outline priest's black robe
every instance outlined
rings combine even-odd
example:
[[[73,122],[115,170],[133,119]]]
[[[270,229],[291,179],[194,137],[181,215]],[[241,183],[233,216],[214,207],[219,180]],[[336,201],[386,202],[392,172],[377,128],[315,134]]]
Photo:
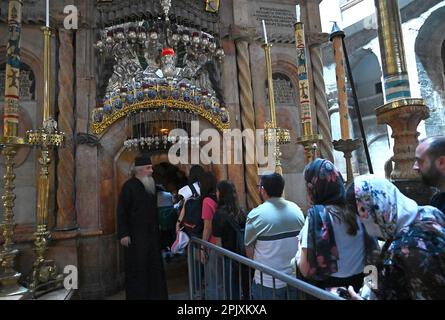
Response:
[[[160,247],[160,235],[158,223],[157,206],[157,200],[156,195],[152,195],[146,192],[144,186],[140,180],[133,177],[123,185],[119,199],[117,210],[117,234],[119,240],[126,236],[130,236],[131,242],[128,248],[124,247],[125,263],[126,296],[127,300],[168,299],[167,289],[162,257]]]

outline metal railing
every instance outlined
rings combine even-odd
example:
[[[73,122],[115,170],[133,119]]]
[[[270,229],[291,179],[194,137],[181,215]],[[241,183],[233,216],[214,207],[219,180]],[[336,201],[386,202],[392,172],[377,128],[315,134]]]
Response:
[[[252,270],[258,270],[260,274],[260,299],[282,299],[284,290],[284,299],[310,299],[333,300],[345,300],[340,297],[323,290],[297,278],[278,271],[263,264],[259,263],[230,251],[192,236],[188,246],[188,266],[189,288],[189,296],[191,300],[248,300],[252,299]],[[263,295],[263,278],[264,274],[271,276],[273,285],[271,289],[272,295]],[[276,280],[280,280],[286,284],[285,289],[276,287]],[[205,254],[206,263],[201,264],[201,255]]]

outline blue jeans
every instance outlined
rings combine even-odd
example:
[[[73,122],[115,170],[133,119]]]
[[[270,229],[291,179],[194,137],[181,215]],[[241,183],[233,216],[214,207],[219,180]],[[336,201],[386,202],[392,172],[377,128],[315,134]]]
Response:
[[[279,289],[275,288],[275,289],[258,284],[253,281],[252,284],[252,296],[253,300],[296,300],[297,296],[297,292],[296,288],[290,286],[288,287],[284,287]],[[273,295],[275,290],[275,296]],[[287,294],[289,290],[289,295]]]

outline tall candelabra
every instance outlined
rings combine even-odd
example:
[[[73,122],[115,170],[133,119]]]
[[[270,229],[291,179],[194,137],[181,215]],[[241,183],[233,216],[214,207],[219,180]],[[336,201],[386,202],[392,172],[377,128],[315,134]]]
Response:
[[[48,229],[48,208],[50,177],[49,166],[51,162],[50,151],[54,148],[63,146],[65,142],[65,137],[64,133],[57,130],[57,122],[50,117],[50,53],[51,29],[47,26],[42,28],[44,35],[44,105],[43,124],[42,128],[32,131],[27,131],[27,139],[29,145],[41,148],[41,154],[39,158],[40,170],[38,184],[37,225],[37,229],[35,233],[35,250],[36,257],[33,266],[33,270],[29,280],[29,288],[35,296],[62,286],[63,276],[58,274],[54,261],[45,259],[45,256],[51,235]]]
[[[351,183],[353,180],[352,159],[352,152],[356,150],[361,146],[361,139],[351,139],[350,134],[348,105],[346,87],[345,57],[343,46],[343,39],[345,35],[343,31],[339,29],[338,25],[334,23],[333,28],[331,32],[330,39],[333,43],[334,54],[336,65],[336,74],[338,97],[340,119],[341,139],[332,142],[336,151],[343,152],[346,164],[347,174],[347,183]]]
[[[14,231],[15,227],[14,218],[14,204],[16,196],[14,192],[15,184],[14,186],[15,175],[14,171],[15,163],[15,157],[18,149],[27,144],[23,138],[18,136],[19,114],[19,80],[18,76],[20,73],[20,45],[22,6],[22,2],[17,0],[10,0],[8,8],[8,26],[9,34],[7,54],[6,72],[4,114],[3,119],[3,135],[0,139],[0,148],[3,149],[3,154],[5,158],[4,186],[4,192],[2,199],[4,209],[3,214],[3,221],[0,227],[4,242],[0,254],[0,296],[9,296],[22,294],[26,294],[28,290],[18,284],[21,274],[14,269],[14,261],[19,251],[14,248]]]
[[[301,110],[300,115],[302,127],[302,136],[296,139],[298,143],[304,146],[305,152],[305,160],[307,164],[316,158],[318,153],[318,148],[317,144],[323,137],[319,134],[314,134],[312,126],[311,103],[311,91],[308,79],[307,67],[305,35],[303,22],[297,21],[294,26],[295,30],[296,47],[297,55],[297,69],[299,84],[299,97]]]
[[[272,45],[266,42],[266,43],[262,45],[265,51],[268,85],[270,113],[271,120],[265,123],[265,143],[272,147],[273,157],[275,164],[275,172],[281,174],[282,174],[281,156],[282,156],[280,146],[286,144],[290,143],[290,133],[288,129],[278,128],[276,121],[276,114],[274,96],[272,73],[271,61],[270,54],[270,50]]]

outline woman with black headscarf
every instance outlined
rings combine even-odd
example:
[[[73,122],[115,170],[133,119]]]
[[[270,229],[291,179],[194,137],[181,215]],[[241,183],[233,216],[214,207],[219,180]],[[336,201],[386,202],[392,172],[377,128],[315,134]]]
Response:
[[[363,285],[363,273],[366,255],[364,230],[354,212],[348,209],[345,202],[345,190],[344,181],[339,171],[330,161],[322,159],[316,159],[306,166],[304,174],[307,189],[307,193],[312,205],[308,211],[306,222],[300,234],[300,258],[297,254],[298,267],[302,275],[315,285],[321,288],[353,286],[357,290]]]

